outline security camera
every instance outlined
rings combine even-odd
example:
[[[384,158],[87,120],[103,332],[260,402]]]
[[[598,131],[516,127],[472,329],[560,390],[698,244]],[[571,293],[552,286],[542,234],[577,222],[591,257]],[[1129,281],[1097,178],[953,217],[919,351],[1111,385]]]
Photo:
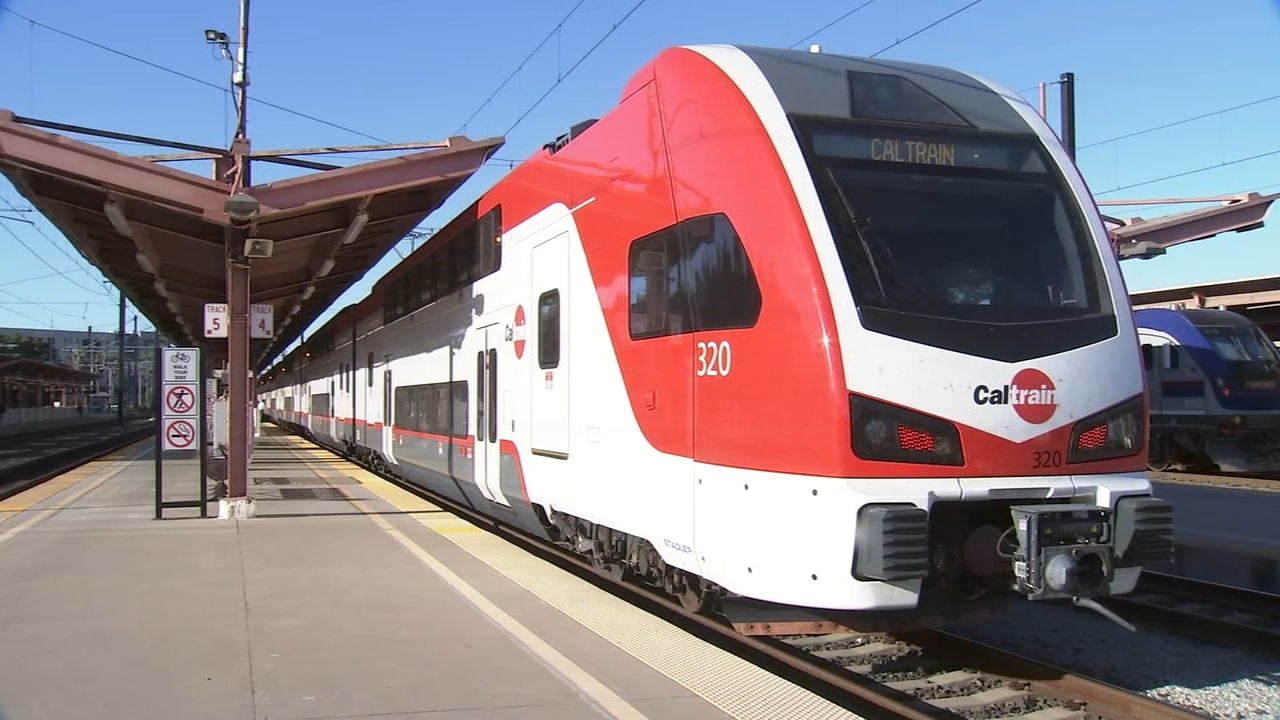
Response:
[[[259,211],[259,203],[254,196],[244,193],[235,193],[227,198],[224,203],[224,209],[233,221],[244,222],[253,218]]]
[[[256,258],[268,258],[272,256],[273,252],[273,241],[269,239],[259,238],[250,238],[245,241],[244,250],[245,257]]]

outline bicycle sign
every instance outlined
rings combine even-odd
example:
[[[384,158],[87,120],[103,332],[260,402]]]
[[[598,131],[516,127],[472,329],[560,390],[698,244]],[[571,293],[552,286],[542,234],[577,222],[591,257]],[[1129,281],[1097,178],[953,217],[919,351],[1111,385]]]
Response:
[[[194,348],[164,348],[164,370],[163,383],[198,383],[199,350]]]

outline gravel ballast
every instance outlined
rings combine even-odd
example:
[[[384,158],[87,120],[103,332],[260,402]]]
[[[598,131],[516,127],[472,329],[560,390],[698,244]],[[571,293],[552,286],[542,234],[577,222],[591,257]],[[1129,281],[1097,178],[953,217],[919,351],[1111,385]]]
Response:
[[[1217,718],[1236,720],[1242,718],[1280,718],[1280,658],[1248,649],[1234,649],[1139,625],[1139,632],[1132,633],[1090,610],[1069,606],[1027,602],[1006,615],[969,624],[946,626],[945,630],[1131,690]]]

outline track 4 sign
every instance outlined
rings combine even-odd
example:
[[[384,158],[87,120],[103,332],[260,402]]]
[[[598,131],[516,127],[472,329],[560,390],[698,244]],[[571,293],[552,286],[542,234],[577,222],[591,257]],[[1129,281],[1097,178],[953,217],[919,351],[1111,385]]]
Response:
[[[205,303],[204,308],[204,338],[224,338],[228,336],[229,328],[229,308],[227,303]],[[254,339],[271,339],[274,335],[274,306],[267,304],[253,304],[250,311],[250,337]]]

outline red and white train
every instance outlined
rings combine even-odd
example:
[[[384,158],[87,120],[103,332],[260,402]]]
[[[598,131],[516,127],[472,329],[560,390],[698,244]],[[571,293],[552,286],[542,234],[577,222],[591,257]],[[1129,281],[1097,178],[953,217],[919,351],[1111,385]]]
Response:
[[[266,415],[506,523],[586,553],[598,564],[662,586],[691,606],[708,609],[722,597],[829,610],[921,614],[1002,597],[1082,597],[1131,592],[1143,567],[1172,556],[1172,508],[1152,495],[1145,468],[1147,425],[1142,363],[1126,288],[1095,203],[1048,124],[1016,94],[992,82],[947,68],[798,51],[707,45],[666,49],[632,77],[615,108],[544,146],[378,282],[369,298],[344,310],[260,380]]]

